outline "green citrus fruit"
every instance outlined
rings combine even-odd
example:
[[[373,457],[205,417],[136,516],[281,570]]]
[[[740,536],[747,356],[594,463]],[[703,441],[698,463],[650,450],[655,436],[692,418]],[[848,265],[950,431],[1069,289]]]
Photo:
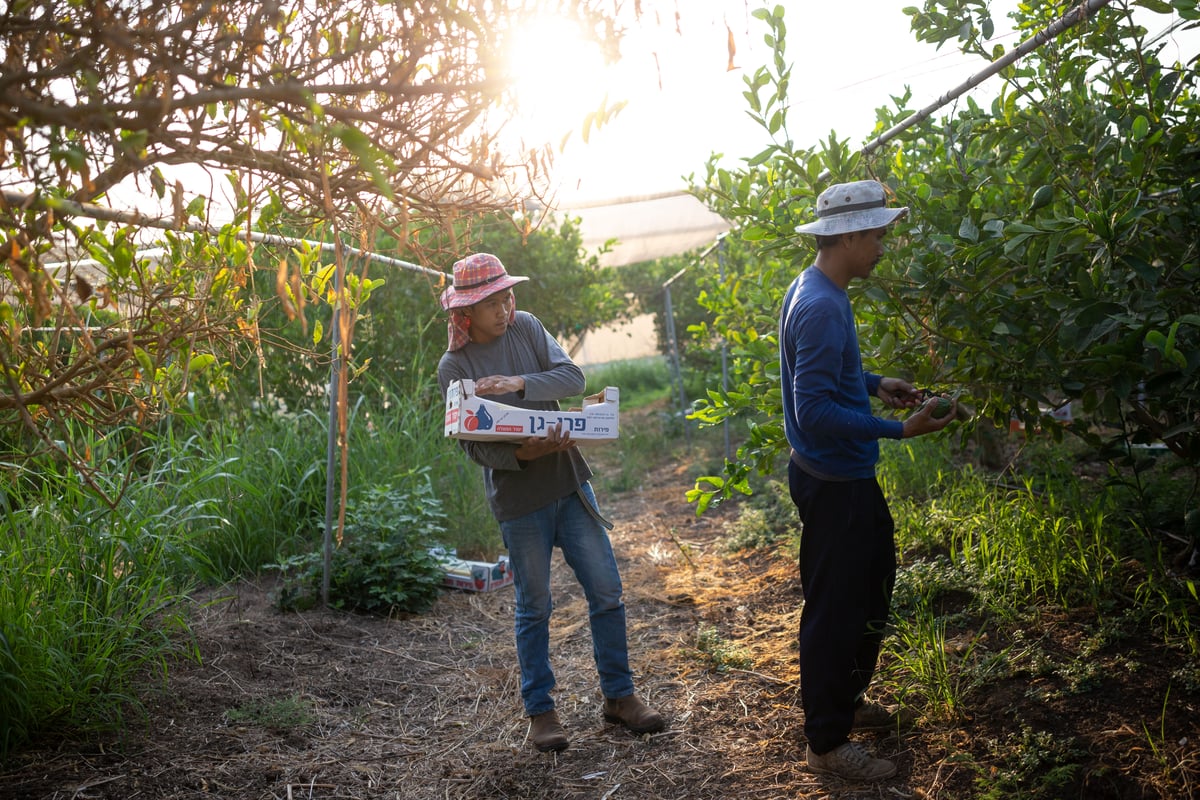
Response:
[[[1047,205],[1052,201],[1054,192],[1052,185],[1043,185],[1036,190],[1030,204],[1030,212],[1035,211]]]

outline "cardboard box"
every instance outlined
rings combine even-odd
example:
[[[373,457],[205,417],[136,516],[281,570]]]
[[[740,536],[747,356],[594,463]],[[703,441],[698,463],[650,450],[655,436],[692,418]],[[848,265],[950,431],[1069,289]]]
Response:
[[[430,552],[443,564],[444,572],[443,585],[452,588],[476,592],[490,592],[511,585],[514,580],[507,555],[500,555],[496,562],[469,561],[458,558],[455,550],[446,551],[440,548],[436,548]]]
[[[607,387],[601,392],[584,398],[581,410],[551,412],[520,408],[496,402],[474,394],[474,380],[458,380],[449,385],[446,398],[444,433],[447,437],[472,440],[517,440],[535,436],[545,436],[547,431],[560,422],[564,433],[569,432],[571,439],[581,442],[615,440],[618,436],[619,408],[619,390],[615,387]]]

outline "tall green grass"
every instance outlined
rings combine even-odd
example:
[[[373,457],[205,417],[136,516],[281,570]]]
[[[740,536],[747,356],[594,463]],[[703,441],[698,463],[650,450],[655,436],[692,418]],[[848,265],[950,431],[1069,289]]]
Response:
[[[948,443],[930,438],[891,443],[883,449],[879,479],[890,499],[902,558],[894,601],[896,635],[885,645],[892,660],[891,675],[899,692],[923,695],[931,713],[952,717],[960,711],[965,695],[996,675],[1015,654],[975,647],[985,636],[981,629],[983,619],[1017,630],[1035,624],[1036,609],[1089,610],[1101,625],[1150,624],[1168,641],[1195,655],[1200,653],[1200,637],[1194,623],[1195,585],[1168,578],[1162,555],[1135,527],[1131,511],[1103,487],[1086,489],[1051,462],[1041,471],[1036,463],[1020,478],[990,476],[955,461]],[[958,637],[952,648],[946,643],[952,632]],[[1140,601],[1130,609],[1129,596]]]
[[[1064,608],[1082,605],[1102,607],[1126,558],[1135,553],[1141,558],[1140,539],[1125,534],[1128,528],[1120,523],[1118,506],[1106,495],[1085,497],[1075,482],[1044,482],[1030,476],[1017,485],[1004,485],[966,465],[952,465],[938,443],[917,441],[886,448],[880,478],[887,495],[900,498],[893,505],[899,549],[918,555],[940,552],[957,567],[981,579],[998,604],[1007,605],[1017,600],[1049,602]]]
[[[45,729],[87,729],[120,726],[125,708],[136,708],[136,691],[152,667],[164,678],[172,658],[189,653],[186,614],[188,593],[198,584],[217,584],[262,573],[273,562],[320,546],[325,517],[328,414],[309,411],[293,413],[272,405],[270,409],[228,414],[212,421],[174,419],[155,431],[79,431],[78,452],[86,454],[90,485],[53,453],[0,465],[0,502],[4,516],[0,532],[0,759]],[[442,434],[440,396],[431,380],[407,399],[358,395],[349,413],[347,493],[353,499],[425,464],[451,524],[448,544],[467,554],[487,555],[498,543],[498,530],[484,503],[480,474]]]
[[[120,725],[128,709],[136,709],[148,674],[164,678],[171,659],[191,652],[186,633],[182,586],[176,579],[175,544],[180,528],[190,523],[178,509],[168,519],[158,507],[123,503],[116,510],[103,505],[76,477],[51,458],[38,463],[36,480],[20,480],[26,467],[9,467],[17,485],[24,484],[25,492],[3,494],[5,524],[0,535],[0,760],[47,728],[98,729]]]
[[[204,578],[216,582],[259,573],[263,566],[320,544],[326,519],[329,414],[326,410],[293,412],[273,407],[268,412],[256,412],[206,433],[168,444],[157,459],[163,483],[185,484],[183,474],[191,474],[186,491],[192,503],[215,497],[222,499],[222,513],[203,534]],[[446,546],[459,548],[460,554],[490,557],[499,545],[498,528],[487,507],[479,468],[468,461],[454,442],[443,437],[442,400],[432,375],[402,398],[390,394],[377,383],[364,379],[352,385],[346,430],[347,454],[345,490],[351,502],[377,487],[401,481],[417,467],[429,467],[430,480],[449,518]],[[334,514],[341,480],[341,453],[334,453]]]
[[[122,505],[150,509],[167,524],[174,519],[179,573],[206,583],[219,583],[241,576],[257,574],[263,565],[319,531],[324,494],[324,457],[317,442],[325,425],[316,415],[302,414],[291,417],[258,416],[242,427],[222,425],[176,432],[169,428],[151,438],[144,452],[139,477],[125,492]]]

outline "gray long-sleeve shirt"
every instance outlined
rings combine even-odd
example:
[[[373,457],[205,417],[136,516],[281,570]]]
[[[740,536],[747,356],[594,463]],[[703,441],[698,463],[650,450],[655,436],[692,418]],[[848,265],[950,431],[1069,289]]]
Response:
[[[525,381],[525,392],[489,396],[490,400],[522,408],[549,411],[559,410],[559,400],[583,393],[585,386],[585,375],[535,316],[517,310],[514,322],[502,336],[486,344],[471,342],[459,350],[444,353],[438,365],[438,380],[444,399],[449,384],[458,379],[477,379],[494,375],[521,376]],[[523,516],[576,491],[593,473],[577,447],[522,463],[514,455],[520,443],[459,440],[459,444],[471,460],[482,466],[488,503],[497,520],[504,521]]]

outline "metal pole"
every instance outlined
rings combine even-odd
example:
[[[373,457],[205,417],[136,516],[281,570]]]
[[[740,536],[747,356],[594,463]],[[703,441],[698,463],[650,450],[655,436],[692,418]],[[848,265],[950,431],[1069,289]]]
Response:
[[[332,346],[331,371],[329,385],[329,410],[327,448],[327,475],[325,521],[323,536],[323,564],[321,590],[322,606],[329,606],[330,578],[332,568],[334,517],[337,466],[336,462],[340,391],[343,374],[343,354],[341,348],[340,323],[344,266],[340,257],[335,264],[335,300],[332,316],[331,342]]]
[[[938,109],[955,99],[1068,29],[1086,20],[1101,8],[1110,4],[1111,0],[1087,0],[1076,5],[1067,13],[992,63],[981,72],[968,78],[965,82],[941,95],[936,101],[906,118],[865,145],[861,151],[864,155],[869,154],[903,131],[930,117]],[[831,173],[827,168],[818,177],[818,181],[827,179]]]
[[[722,336],[721,353],[722,391],[727,396],[728,390],[727,342]],[[718,259],[719,278],[723,284],[725,277],[725,233],[719,236]],[[731,451],[729,417],[727,416],[723,419],[724,451],[726,459],[730,457]]]
[[[690,448],[690,429],[687,423],[686,414],[686,400],[684,384],[682,378],[677,339],[674,324],[670,285],[668,281],[664,286],[665,323],[667,331],[673,376],[673,383],[677,385],[679,397],[680,409],[684,427],[685,439]]]
[[[662,284],[665,304],[665,324],[667,332],[674,375],[677,380],[681,413],[684,413],[687,407],[685,387],[683,382],[677,336],[676,336],[670,288],[672,284],[686,273],[688,267],[684,266]],[[722,245],[726,234],[722,232],[717,240],[698,256],[695,263],[701,263],[711,254],[714,249]],[[690,447],[690,431],[685,415],[684,422],[685,435]]]
[[[23,208],[33,206],[52,210],[58,214],[110,221],[141,227],[199,233],[215,236],[222,234],[222,228],[206,224],[179,222],[169,217],[152,217],[137,211],[121,211],[91,204],[40,195],[31,195],[3,189],[0,195],[6,203]],[[438,280],[441,287],[450,278],[445,273],[398,259],[365,251],[342,244],[335,244],[240,229],[234,231],[235,236],[252,242],[293,246],[303,244],[329,253],[339,247],[346,255],[366,257],[375,262],[425,274]],[[97,261],[86,259],[72,263],[98,265]]]

